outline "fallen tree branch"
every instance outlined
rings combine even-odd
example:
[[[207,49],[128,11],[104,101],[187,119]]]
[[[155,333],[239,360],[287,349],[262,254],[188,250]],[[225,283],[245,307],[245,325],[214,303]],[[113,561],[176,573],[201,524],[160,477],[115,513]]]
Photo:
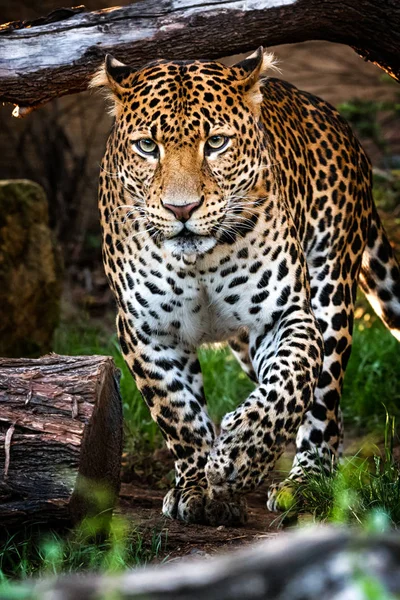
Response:
[[[348,3],[341,0],[206,0],[143,0],[127,6],[111,8],[93,12],[82,12],[83,8],[57,10],[46,19],[27,23],[17,22],[0,27],[0,101],[12,103],[21,107],[18,113],[26,115],[27,107],[36,107],[56,97],[85,90],[89,79],[108,51],[131,65],[139,67],[153,59],[162,57],[176,59],[204,57],[215,58],[252,50],[261,44],[267,47],[309,40],[326,40],[351,46],[364,58],[375,63],[396,79],[400,80],[400,3],[389,0],[354,0]]]

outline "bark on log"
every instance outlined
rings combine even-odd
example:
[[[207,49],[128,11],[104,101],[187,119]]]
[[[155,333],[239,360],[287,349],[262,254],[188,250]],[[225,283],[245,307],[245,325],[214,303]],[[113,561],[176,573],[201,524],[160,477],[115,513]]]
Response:
[[[92,516],[104,511],[104,520],[100,526],[106,527],[119,492],[122,443],[122,409],[118,383],[118,372],[111,357],[95,356],[73,357],[51,354],[38,359],[0,359],[0,523],[10,525],[27,521],[44,521],[63,520],[76,523],[86,516]]]
[[[280,536],[251,549],[208,560],[190,560],[115,576],[74,576],[46,582],[37,585],[33,598],[44,600],[88,600],[114,598],[121,600],[296,600],[340,600],[352,598],[362,600],[373,597],[380,598],[398,597],[400,590],[400,543],[398,535],[374,536],[366,537],[347,530],[317,528]]]
[[[125,7],[118,7],[92,12],[82,12],[82,8],[56,11],[47,18],[28,23],[16,22],[0,27],[0,101],[19,105],[21,117],[35,107],[56,97],[86,89],[89,78],[102,61],[106,52],[114,53],[117,58],[138,67],[158,57],[177,59],[205,57],[216,58],[255,49],[260,44],[270,47],[278,44],[300,42],[308,40],[324,40],[350,45],[366,60],[372,61],[398,80],[400,79],[400,3],[395,0],[355,0],[348,2],[340,0],[230,0],[143,0]]]

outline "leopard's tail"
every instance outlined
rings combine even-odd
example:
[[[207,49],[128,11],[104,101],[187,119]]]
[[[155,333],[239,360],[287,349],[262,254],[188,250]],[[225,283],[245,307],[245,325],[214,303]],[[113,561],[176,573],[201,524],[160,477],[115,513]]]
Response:
[[[366,247],[363,256],[359,282],[371,306],[397,340],[400,341],[400,267],[382,225],[378,214],[374,205],[371,225],[369,230]]]

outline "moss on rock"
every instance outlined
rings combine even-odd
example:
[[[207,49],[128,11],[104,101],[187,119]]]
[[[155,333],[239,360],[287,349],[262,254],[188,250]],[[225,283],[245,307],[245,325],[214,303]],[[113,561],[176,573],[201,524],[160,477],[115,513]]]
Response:
[[[48,222],[48,203],[43,189],[36,183],[26,180],[0,181],[0,356],[35,356],[48,352],[51,347],[51,339],[59,318],[61,286],[61,261]]]

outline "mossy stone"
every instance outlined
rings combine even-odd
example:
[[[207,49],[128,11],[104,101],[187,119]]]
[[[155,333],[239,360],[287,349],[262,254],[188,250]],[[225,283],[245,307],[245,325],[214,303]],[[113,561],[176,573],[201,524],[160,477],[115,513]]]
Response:
[[[41,186],[28,180],[0,181],[0,356],[14,357],[23,356],[37,356],[50,351],[52,336],[59,319],[62,268],[59,253],[48,223],[48,205],[46,196]]]

